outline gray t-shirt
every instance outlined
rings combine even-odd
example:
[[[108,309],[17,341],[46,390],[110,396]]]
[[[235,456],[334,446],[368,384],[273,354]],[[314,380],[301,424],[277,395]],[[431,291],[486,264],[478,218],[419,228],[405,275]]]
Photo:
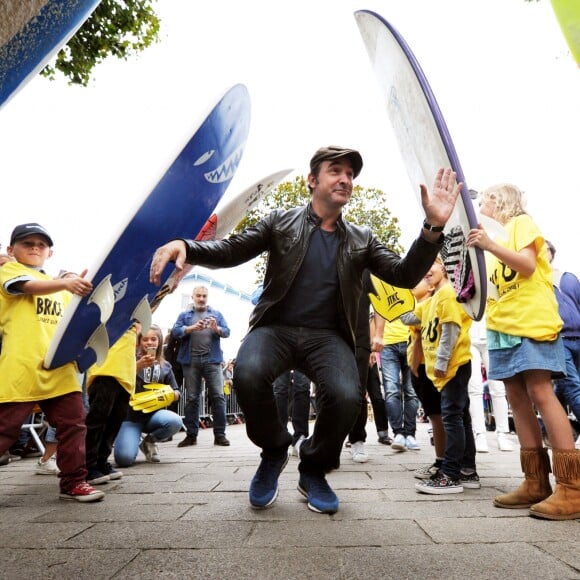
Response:
[[[209,354],[213,332],[215,332],[208,328],[203,330],[190,333],[190,347],[192,356],[201,356]],[[198,311],[194,310],[192,324],[196,324],[200,320],[210,317],[208,311]]]

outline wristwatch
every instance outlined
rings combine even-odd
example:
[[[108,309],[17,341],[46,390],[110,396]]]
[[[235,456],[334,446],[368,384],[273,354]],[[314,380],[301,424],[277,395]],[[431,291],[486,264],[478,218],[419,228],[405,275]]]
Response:
[[[423,228],[429,231],[431,231],[437,233],[443,232],[445,226],[434,226],[430,224],[425,220],[424,220],[423,224]]]

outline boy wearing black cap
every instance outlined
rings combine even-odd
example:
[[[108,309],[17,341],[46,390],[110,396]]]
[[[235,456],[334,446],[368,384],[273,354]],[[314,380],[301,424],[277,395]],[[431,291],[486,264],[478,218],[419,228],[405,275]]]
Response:
[[[0,358],[0,457],[18,437],[22,424],[35,406],[40,406],[50,424],[56,427],[56,436],[59,442],[57,461],[60,472],[60,498],[85,502],[100,501],[105,495],[87,484],[85,462],[85,413],[77,371],[73,362],[51,370],[44,369],[43,362],[47,349],[72,294],[86,296],[92,291],[92,284],[81,276],[53,279],[42,270],[45,262],[52,254],[53,241],[47,230],[35,222],[17,226],[12,233],[7,253],[15,259],[0,267],[0,327],[4,331]]]
[[[260,465],[250,484],[249,503],[258,510],[270,507],[278,496],[278,479],[287,462],[287,451],[292,439],[285,425],[280,422],[272,387],[273,381],[287,369],[300,368],[317,386],[317,416],[312,436],[302,442],[299,449],[299,490],[307,499],[309,509],[321,513],[336,513],[340,502],[326,481],[325,474],[338,467],[343,443],[360,412],[362,396],[355,358],[355,331],[365,268],[387,282],[400,287],[413,288],[429,269],[441,247],[443,227],[451,214],[460,189],[454,171],[439,169],[431,196],[423,185],[421,195],[426,218],[421,233],[403,259],[388,249],[368,228],[352,224],[343,219],[342,210],[351,198],[354,180],[363,168],[359,151],[330,145],[316,151],[310,162],[308,181],[312,201],[305,207],[274,211],[243,233],[218,241],[202,242],[175,240],[158,249],[151,262],[151,282],[158,284],[167,263],[174,260],[177,273],[182,271],[185,263],[216,267],[234,267],[267,251],[268,259],[263,291],[250,319],[250,328],[238,352],[234,380],[238,401],[244,413],[248,437],[262,449]]]

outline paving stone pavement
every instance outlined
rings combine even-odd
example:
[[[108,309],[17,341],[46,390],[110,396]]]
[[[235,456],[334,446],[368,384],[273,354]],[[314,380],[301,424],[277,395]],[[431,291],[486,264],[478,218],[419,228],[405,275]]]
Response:
[[[251,510],[247,497],[249,483],[259,461],[259,451],[248,441],[243,424],[227,428],[230,447],[214,446],[212,430],[201,430],[196,447],[176,448],[184,434],[177,435],[174,441],[160,444],[161,464],[147,464],[141,454],[136,465],[125,470],[123,479],[100,486],[107,494],[102,502],[91,504],[59,501],[56,477],[34,474],[35,459],[24,459],[0,468],[0,579],[164,579],[168,578],[241,579],[448,579],[580,579],[580,521],[550,522],[529,517],[526,510],[504,510],[492,507],[493,496],[520,484],[519,452],[499,452],[493,432],[488,434],[490,452],[476,456],[483,488],[449,496],[428,496],[415,492],[413,470],[433,460],[427,424],[418,424],[419,451],[398,452],[378,443],[373,423],[368,424],[367,448],[370,458],[366,464],[354,463],[345,447],[340,468],[327,477],[341,501],[339,512],[331,516],[312,513],[297,489],[297,459],[292,457],[280,479],[280,496],[270,510]]]

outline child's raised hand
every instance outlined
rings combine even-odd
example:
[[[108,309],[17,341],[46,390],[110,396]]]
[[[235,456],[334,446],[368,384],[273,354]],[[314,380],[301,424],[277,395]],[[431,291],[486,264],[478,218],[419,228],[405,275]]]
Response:
[[[488,235],[485,229],[479,223],[478,227],[470,230],[467,237],[467,243],[468,247],[476,246],[483,250],[488,250],[491,248],[492,240]]]
[[[87,296],[91,292],[93,287],[92,283],[84,278],[88,270],[84,270],[80,276],[74,275],[70,275],[65,278],[64,279],[66,289],[73,294],[80,296]]]

